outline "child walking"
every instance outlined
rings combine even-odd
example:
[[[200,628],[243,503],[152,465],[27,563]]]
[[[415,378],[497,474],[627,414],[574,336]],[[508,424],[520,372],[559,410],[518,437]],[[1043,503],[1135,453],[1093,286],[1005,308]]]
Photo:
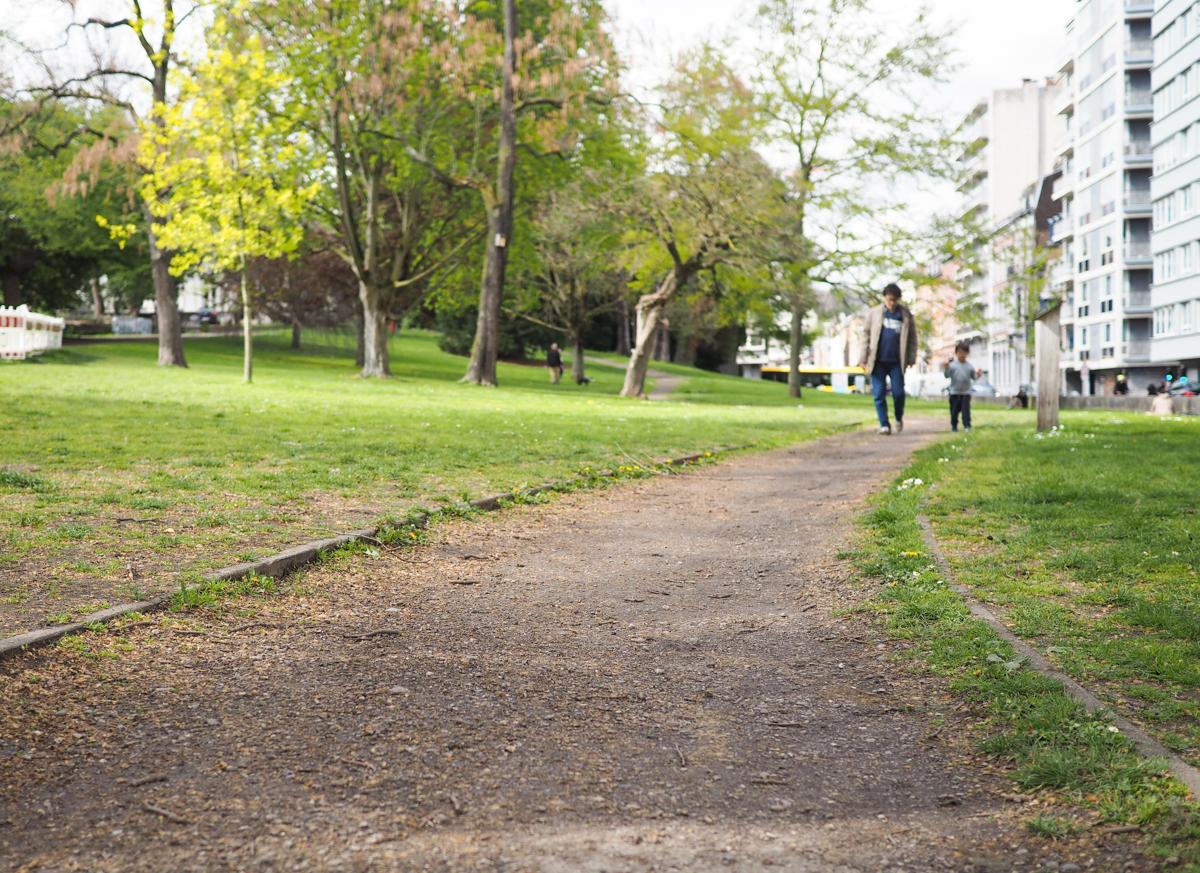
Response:
[[[944,375],[950,378],[949,395],[952,432],[958,432],[960,414],[965,431],[971,432],[971,390],[973,381],[983,373],[967,361],[970,349],[969,343],[960,340],[955,347],[955,357],[948,360],[944,370]]]

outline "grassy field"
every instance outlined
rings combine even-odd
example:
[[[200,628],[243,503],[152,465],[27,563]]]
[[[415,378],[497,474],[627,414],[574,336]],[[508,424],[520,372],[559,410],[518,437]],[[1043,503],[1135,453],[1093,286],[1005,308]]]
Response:
[[[1066,416],[1064,430],[1038,437],[1029,428],[991,427],[925,449],[868,517],[867,547],[857,556],[865,572],[884,583],[877,605],[893,632],[914,642],[917,653],[988,713],[982,749],[1010,763],[1019,786],[1090,807],[1100,820],[1145,824],[1165,856],[1174,856],[1185,869],[1200,870],[1200,811],[1155,763],[1144,761],[1104,719],[1089,716],[1054,684],[1025,668],[1009,647],[967,612],[964,602],[946,586],[922,541],[915,514],[926,511],[958,579],[973,589],[1017,633],[1127,716],[1134,719],[1193,764],[1200,764],[1200,523],[1196,515],[1200,500],[1192,451],[1200,437],[1200,420],[1092,413]],[[1050,836],[1089,823],[1034,816],[1029,827]]]
[[[402,515],[416,503],[437,504],[580,474],[583,470],[733,445],[767,447],[794,442],[870,419],[869,400],[808,394],[801,405],[787,398],[785,388],[684,369],[689,379],[673,402],[651,403],[618,399],[622,372],[597,365],[591,386],[548,385],[544,368],[501,365],[499,390],[458,384],[466,361],[440,352],[432,334],[410,333],[394,339],[392,381],[358,380],[346,338],[328,335],[298,353],[289,349],[282,333],[258,339],[254,385],[240,383],[240,340],[214,337],[188,343],[189,370],[158,369],[152,342],[113,342],[78,345],[36,361],[0,366],[0,510],[0,634],[67,620],[92,608],[171,588],[209,568],[268,554],[286,545]]]

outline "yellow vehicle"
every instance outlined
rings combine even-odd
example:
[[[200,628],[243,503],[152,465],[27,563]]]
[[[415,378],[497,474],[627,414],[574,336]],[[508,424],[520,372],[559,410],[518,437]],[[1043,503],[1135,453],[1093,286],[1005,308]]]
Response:
[[[821,391],[843,393],[858,393],[856,376],[866,377],[866,370],[860,367],[819,367],[803,365],[799,368],[801,387],[815,389]],[[789,371],[788,366],[763,366],[762,371],[762,379],[787,383]]]

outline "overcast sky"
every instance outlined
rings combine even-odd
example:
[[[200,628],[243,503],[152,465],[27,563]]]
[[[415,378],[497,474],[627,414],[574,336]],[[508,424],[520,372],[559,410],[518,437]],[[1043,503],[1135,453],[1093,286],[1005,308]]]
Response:
[[[965,113],[978,99],[993,89],[1018,85],[1022,78],[1039,78],[1056,72],[1066,56],[1065,24],[1071,15],[1076,0],[932,0],[927,4],[937,20],[958,24],[953,42],[962,68],[942,97],[952,112]],[[672,56],[700,40],[725,34],[747,18],[754,5],[753,0],[606,0],[615,18],[621,53],[632,66],[631,79],[639,91],[663,77]],[[893,15],[909,15],[919,4],[913,0],[876,0],[877,6]]]

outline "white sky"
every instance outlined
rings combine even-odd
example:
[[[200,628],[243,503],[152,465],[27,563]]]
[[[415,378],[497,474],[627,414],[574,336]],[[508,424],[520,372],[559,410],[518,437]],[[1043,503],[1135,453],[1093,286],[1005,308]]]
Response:
[[[1055,73],[1067,55],[1065,25],[1075,7],[1075,0],[930,0],[927,4],[937,21],[958,24],[953,42],[961,68],[948,89],[939,97],[956,116],[966,113],[976,101],[993,89],[1018,85],[1022,78],[1038,78]],[[754,0],[605,0],[615,19],[621,53],[631,67],[631,77],[635,90],[642,91],[665,76],[674,55],[704,39],[718,39],[748,19],[755,5]],[[876,0],[876,7],[890,15],[909,16],[921,5],[913,0]]]

